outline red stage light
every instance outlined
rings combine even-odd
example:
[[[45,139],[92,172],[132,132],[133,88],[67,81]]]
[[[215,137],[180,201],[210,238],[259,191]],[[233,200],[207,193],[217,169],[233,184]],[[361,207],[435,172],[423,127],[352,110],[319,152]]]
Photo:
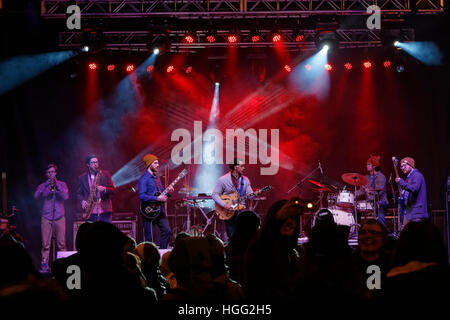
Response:
[[[216,40],[215,36],[213,35],[208,35],[206,38],[209,43],[214,43]]]
[[[344,64],[344,66],[347,70],[351,70],[352,68],[352,64],[348,62]]]
[[[289,65],[285,65],[284,68],[287,72],[291,72],[292,70],[292,69]]]
[[[110,71],[114,71],[115,69],[115,65],[114,64],[110,64],[107,66],[107,70]]]
[[[297,35],[295,39],[296,42],[300,42],[304,40],[304,35],[300,34],[301,35]]]
[[[135,66],[132,64],[130,64],[126,66],[126,70],[127,72],[131,72],[134,71]]]
[[[309,64],[306,64],[305,67],[309,72],[312,68]]]
[[[147,70],[148,73],[152,73],[154,70],[154,66],[153,65],[149,65],[146,70]]]
[[[391,61],[388,60],[383,62],[383,66],[386,68],[389,68],[391,65]]]
[[[90,62],[88,66],[90,70],[96,70],[97,68],[97,64],[92,62],[91,64]]]
[[[185,70],[186,74],[187,74],[191,73],[193,68],[191,67],[193,66],[188,66]]]
[[[252,42],[255,43],[260,41],[260,36],[258,35],[253,35],[251,38]]]
[[[237,41],[237,36],[232,34],[231,34],[227,37],[227,41],[230,43],[236,43]]]
[[[277,33],[272,36],[272,41],[276,43],[280,41],[281,41],[282,37],[280,36],[282,35]]]
[[[191,35],[185,35],[184,40],[184,42],[190,44],[194,42],[195,41],[193,36]]]
[[[166,68],[166,72],[169,73],[170,73],[174,71],[174,66],[172,65],[170,65]]]
[[[330,71],[334,68],[329,64],[325,64],[324,67],[327,71]]]
[[[363,64],[364,68],[368,69],[372,67],[372,63],[369,61],[365,61]]]

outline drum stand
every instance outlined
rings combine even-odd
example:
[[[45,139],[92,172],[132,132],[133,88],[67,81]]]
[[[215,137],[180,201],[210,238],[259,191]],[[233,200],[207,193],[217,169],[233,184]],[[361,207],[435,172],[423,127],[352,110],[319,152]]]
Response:
[[[355,195],[353,203],[354,209],[354,217],[355,223],[354,223],[356,234],[357,236],[359,232],[358,216],[357,213],[356,197],[357,187],[356,181],[358,179],[355,177],[353,177],[354,183],[354,189]]]
[[[197,202],[197,200],[193,199],[195,200],[191,200],[194,202],[194,211],[196,206],[200,211],[206,220],[206,224],[201,233],[204,237],[204,233],[208,227],[211,223],[215,216],[214,217],[214,213],[212,214],[210,218],[208,218],[207,214],[206,214]],[[214,230],[213,234],[216,235],[216,226],[214,223]]]

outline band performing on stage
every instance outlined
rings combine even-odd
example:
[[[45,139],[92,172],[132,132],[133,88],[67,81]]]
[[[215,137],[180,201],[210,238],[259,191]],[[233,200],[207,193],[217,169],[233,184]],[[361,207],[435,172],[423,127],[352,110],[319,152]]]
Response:
[[[316,204],[309,209],[314,211],[310,224],[315,225],[318,212],[328,209],[336,224],[350,227],[350,237],[355,237],[362,220],[374,219],[386,226],[386,214],[391,213],[390,233],[397,236],[407,222],[430,218],[427,207],[425,180],[423,176],[415,167],[415,160],[410,157],[403,158],[399,163],[394,156],[395,181],[399,190],[398,196],[393,192],[394,202],[390,210],[387,194],[387,185],[394,191],[393,179],[387,180],[380,167],[380,156],[370,155],[366,163],[367,174],[353,173],[343,173],[341,179],[346,185],[340,188],[312,179],[308,179],[318,196]],[[209,197],[201,196],[197,199],[212,199],[215,205],[210,218],[203,212],[209,223],[200,233],[203,237],[211,219],[224,224],[226,232],[220,236],[226,242],[231,239],[236,228],[236,222],[240,212],[255,208],[249,202],[261,200],[260,195],[270,197],[271,185],[253,191],[249,178],[243,175],[245,168],[244,160],[235,158],[229,166],[230,171],[218,179]],[[164,186],[160,178],[160,164],[156,155],[146,154],[142,160],[146,170],[139,179],[137,185],[140,204],[139,212],[142,219],[144,241],[156,242],[153,228],[157,225],[160,234],[158,244],[160,249],[167,249],[171,244],[172,229],[167,216],[167,204],[176,184],[189,172],[185,168],[170,185]],[[113,208],[111,197],[115,189],[109,172],[100,168],[98,156],[90,155],[84,160],[88,170],[78,178],[77,198],[82,219],[89,222],[99,221],[112,222]],[[40,185],[34,194],[35,200],[44,199],[42,214],[42,269],[48,268],[50,242],[53,231],[56,236],[58,250],[65,250],[65,235],[64,202],[69,197],[66,183],[56,180],[57,166],[51,163],[46,172],[48,180]],[[398,176],[397,164],[404,174],[404,179]]]

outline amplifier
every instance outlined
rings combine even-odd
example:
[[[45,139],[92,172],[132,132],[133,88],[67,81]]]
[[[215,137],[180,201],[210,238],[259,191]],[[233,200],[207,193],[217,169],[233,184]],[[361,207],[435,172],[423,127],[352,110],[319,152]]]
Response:
[[[114,220],[113,219],[112,224],[119,228],[124,234],[134,239],[136,239],[136,221],[134,220]],[[86,221],[74,221],[73,226],[73,242],[75,246],[75,240],[76,236],[79,226],[85,222]]]

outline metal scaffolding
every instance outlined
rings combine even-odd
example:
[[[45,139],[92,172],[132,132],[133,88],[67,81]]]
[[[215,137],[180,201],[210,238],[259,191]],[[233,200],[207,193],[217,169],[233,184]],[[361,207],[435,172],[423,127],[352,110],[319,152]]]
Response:
[[[366,14],[367,7],[374,5],[379,6],[383,15],[429,14],[440,14],[444,12],[443,0],[309,0],[177,0],[61,0],[42,0],[42,17],[47,18],[65,18],[67,7],[72,4],[76,4],[80,7],[82,18],[136,18],[162,16],[189,19],[195,19],[200,17],[221,19],[228,18],[258,18],[265,17],[288,18],[303,17],[311,15],[327,15],[331,14],[342,15],[359,15]]]

